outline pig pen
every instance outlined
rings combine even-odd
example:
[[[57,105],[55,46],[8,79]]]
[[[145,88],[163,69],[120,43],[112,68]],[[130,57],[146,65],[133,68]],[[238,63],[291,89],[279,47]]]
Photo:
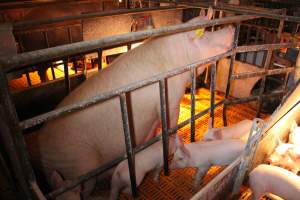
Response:
[[[45,198],[38,186],[24,147],[21,130],[35,125],[56,117],[62,114],[82,109],[92,104],[108,99],[117,93],[122,101],[126,97],[126,92],[158,81],[161,85],[160,95],[164,96],[164,87],[163,80],[167,77],[190,70],[193,75],[192,80],[192,90],[190,111],[183,101],[181,113],[191,112],[191,126],[193,130],[197,127],[195,135],[196,140],[200,139],[206,127],[203,128],[200,121],[194,121],[197,108],[193,100],[197,100],[197,96],[195,96],[195,69],[198,65],[212,62],[214,69],[216,61],[223,57],[231,56],[231,60],[234,61],[236,53],[241,52],[261,50],[268,50],[267,63],[270,61],[270,57],[272,50],[283,46],[288,47],[296,45],[291,43],[270,45],[257,45],[242,47],[234,47],[234,50],[181,68],[174,71],[145,81],[137,84],[129,89],[127,87],[107,94],[102,94],[81,104],[50,112],[25,121],[19,122],[9,95],[7,87],[7,82],[4,73],[12,69],[43,61],[61,56],[67,57],[69,55],[80,53],[96,48],[106,47],[107,44],[105,40],[98,40],[93,44],[85,42],[80,43],[81,48],[73,44],[65,46],[66,50],[60,47],[49,50],[23,54],[23,56],[15,56],[2,61],[4,68],[0,70],[1,92],[1,102],[7,118],[3,118],[7,125],[0,125],[7,128],[5,130],[8,138],[7,142],[13,145],[16,143],[17,148],[10,149],[11,155],[16,155],[12,161],[15,167],[14,170],[19,177],[21,188],[25,190],[24,194],[30,199],[34,196],[40,199]],[[219,119],[222,117],[224,122],[237,120],[247,118],[251,118],[258,113],[253,110],[249,111],[247,106],[243,107],[236,106],[232,113],[234,117],[230,117],[231,105],[240,103],[244,103],[250,100],[257,100],[262,101],[264,96],[261,89],[260,95],[245,99],[233,99],[229,98],[230,82],[222,101],[215,103],[214,81],[212,81],[211,87],[213,96],[210,99],[210,108],[201,113],[198,117],[209,112],[214,119],[214,123],[218,126],[223,126]],[[202,188],[203,189],[192,198],[196,199],[200,198],[210,199],[220,195],[220,193],[225,191],[235,177],[238,165],[243,157],[242,157],[223,170],[219,168],[214,168],[207,174],[206,183],[215,176],[215,178]],[[179,25],[172,29],[166,28],[141,32],[135,34],[137,40],[151,36],[156,36],[160,34],[172,33],[219,24],[232,23],[255,18],[256,16],[243,15],[221,19],[217,19],[210,22],[201,23],[187,27],[183,25]],[[127,157],[123,156],[115,160],[113,164],[103,166],[75,180],[66,186],[58,189],[48,194],[46,198],[53,198],[109,168]],[[182,196],[170,195],[178,192],[191,197],[191,181],[189,183],[181,182],[176,178],[175,184],[176,190],[173,188],[155,192],[159,199],[162,192],[171,198],[180,199]],[[264,73],[248,73],[236,77],[266,76],[270,73],[284,73],[288,70],[268,70],[266,65]],[[130,34],[112,39],[110,45],[115,45],[133,40]],[[174,173],[183,174],[183,180],[191,180],[191,174],[195,172],[192,169],[180,170]],[[132,147],[127,143],[127,156],[128,160],[133,160]],[[145,145],[136,149],[138,151],[161,139],[155,138]],[[186,136],[189,131],[188,127],[179,133],[185,136],[185,140],[187,143],[190,139]],[[169,130],[164,127],[162,138],[164,142]],[[179,185],[188,184],[187,189],[190,193],[180,189]],[[166,104],[162,103],[162,118],[166,119],[164,108]],[[124,112],[125,121],[124,126],[128,125],[128,119],[127,112]],[[238,118],[237,111],[247,110]],[[183,124],[176,128],[176,129],[190,123],[189,119]],[[159,186],[170,183],[162,180]],[[255,133],[261,132],[259,128],[254,127]],[[122,108],[126,107],[126,101],[121,104]],[[126,138],[130,138],[129,133],[125,131]],[[145,192],[150,186],[141,186],[141,188],[145,187]],[[215,69],[211,73],[214,80]],[[251,143],[255,137],[251,137],[249,141]],[[244,168],[240,168],[239,173],[240,175]],[[165,173],[168,173],[168,168],[165,168]],[[239,189],[237,181],[235,188]],[[236,33],[235,45],[238,38]],[[224,105],[223,110],[218,106]],[[237,34],[239,30],[239,25],[237,25]],[[150,180],[145,183],[152,184]],[[205,94],[208,91],[200,91]],[[164,154],[164,160],[168,159]],[[187,102],[189,98],[183,99]],[[203,121],[209,117],[205,116]],[[216,95],[217,99],[222,98]],[[165,179],[172,178],[172,172],[170,177]],[[262,89],[264,88],[264,84],[262,84]],[[218,114],[222,111],[222,115]],[[170,132],[174,132],[173,128]],[[238,175],[238,178],[243,176]]]

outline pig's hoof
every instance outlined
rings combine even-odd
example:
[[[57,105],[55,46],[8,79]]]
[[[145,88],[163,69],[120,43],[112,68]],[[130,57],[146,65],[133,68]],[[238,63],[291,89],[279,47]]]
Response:
[[[159,183],[160,179],[160,178],[159,174],[158,176],[154,176],[154,179],[153,177],[154,182]]]

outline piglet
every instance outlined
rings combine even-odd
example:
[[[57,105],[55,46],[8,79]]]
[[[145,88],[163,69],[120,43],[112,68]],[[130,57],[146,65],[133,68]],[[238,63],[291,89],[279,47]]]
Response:
[[[276,195],[284,199],[291,200],[295,200],[299,199],[300,193],[300,177],[299,177],[291,172],[280,167],[263,164],[261,164],[253,170],[251,172],[249,175],[249,181],[250,187],[253,193],[252,196],[252,200],[258,200],[265,193],[271,193]]]
[[[230,126],[221,128],[212,128],[212,121],[210,117],[209,120],[209,124],[208,131],[205,133],[204,138],[205,141],[215,140],[226,139],[240,139],[244,141],[246,141],[248,138],[252,125],[252,121],[247,119],[244,120]]]
[[[58,200],[80,200],[81,198],[80,196],[81,188],[82,187],[78,186],[77,187],[60,195],[55,199]],[[70,183],[70,180],[64,180],[60,174],[56,171],[53,171],[51,175],[51,179],[50,179],[52,187],[55,189],[57,189],[61,187],[65,186]]]
[[[290,129],[289,139],[289,143],[293,144],[298,145],[300,146],[300,127],[298,127],[297,123],[294,121],[293,121],[291,126]]]
[[[243,141],[234,139],[229,139],[209,141],[201,141],[184,145],[180,138],[176,138],[176,147],[173,160],[171,165],[171,169],[179,168],[192,167],[197,167],[197,172],[194,178],[194,185],[195,189],[201,182],[203,177],[211,166],[216,165],[223,166],[228,165],[234,161],[242,152],[244,148],[245,144]]]
[[[146,149],[136,154],[135,159],[135,164],[136,182],[137,186],[139,186],[147,172],[154,170],[154,180],[157,181],[159,180],[159,174],[162,168],[164,163],[163,158],[163,147],[161,141],[152,145]],[[131,194],[131,187],[129,171],[128,164],[127,160],[123,160],[125,161],[120,162],[116,168],[113,174],[111,183],[111,187],[110,200],[114,200],[118,198],[119,192],[123,192],[126,193]],[[174,149],[174,138],[170,137],[169,142],[169,153],[173,155]]]
[[[275,142],[276,146],[273,153],[265,160],[271,165],[280,167],[293,172],[293,173],[297,174],[300,169],[300,147],[293,144],[285,143],[284,143],[278,138],[276,138]]]

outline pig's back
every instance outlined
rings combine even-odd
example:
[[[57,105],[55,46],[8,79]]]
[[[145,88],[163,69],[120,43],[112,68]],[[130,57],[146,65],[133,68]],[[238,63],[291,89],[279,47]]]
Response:
[[[269,192],[288,200],[298,200],[300,196],[300,177],[287,170],[284,169],[276,166],[261,164],[253,170],[252,171],[249,175],[249,182],[252,189],[253,190],[265,190],[262,192]]]
[[[211,163],[215,165],[227,165],[233,162],[242,152],[244,150],[245,144],[243,141],[236,139],[226,139],[222,140],[219,140],[211,141],[210,140],[208,144],[203,146],[202,148],[203,154],[208,153],[206,154],[209,155],[210,164]]]

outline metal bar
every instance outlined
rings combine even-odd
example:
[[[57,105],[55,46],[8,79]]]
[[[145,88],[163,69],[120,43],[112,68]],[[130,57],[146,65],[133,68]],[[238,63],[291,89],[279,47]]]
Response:
[[[102,69],[102,49],[97,49],[98,59],[98,70],[101,71]]]
[[[69,43],[72,43],[73,41],[72,35],[70,27],[67,28],[68,35]]]
[[[225,95],[225,102],[228,98],[230,93],[231,80],[231,78],[233,71],[234,63],[236,55],[236,50],[231,56],[230,65],[228,74],[226,90]],[[236,48],[238,43],[238,39],[240,28],[240,24],[237,24],[236,31],[235,29],[234,44],[233,43],[235,49]],[[223,122],[224,126],[227,126],[227,117],[226,113],[227,109],[227,105],[225,104],[224,103],[223,112]]]
[[[65,84],[66,94],[69,94],[71,90],[70,85],[69,69],[68,68],[68,60],[66,57],[63,61],[64,68],[64,72]]]
[[[284,90],[277,90],[279,91],[275,91],[269,94],[267,94],[259,96],[257,95],[258,96],[253,96],[242,98],[237,98],[229,100],[228,100],[224,103],[227,105],[232,105],[236,104],[247,103],[251,101],[257,100],[261,97],[263,98],[267,98],[280,95],[284,94],[288,91]]]
[[[254,119],[245,149],[243,152],[241,160],[239,167],[238,172],[235,179],[232,192],[232,197],[236,196],[240,192],[240,188],[244,179],[244,177],[246,173],[249,168],[250,160],[251,162],[253,155],[254,157],[254,152],[255,146],[257,146],[261,138],[262,137],[257,137],[262,135],[263,129],[263,120],[261,119],[256,119],[258,118]]]
[[[260,113],[262,105],[263,98],[262,95],[264,93],[266,81],[266,76],[263,76],[260,87],[259,93],[258,106],[256,116],[259,117],[260,115]],[[268,50],[267,56],[264,67],[265,72],[267,73],[267,71],[269,67],[271,61],[272,55],[272,50]]]
[[[297,47],[295,46],[300,46],[300,42],[297,42],[293,43],[289,43],[273,44],[266,44],[258,45],[242,46],[238,46],[236,49],[236,53],[242,53],[252,51],[259,51],[273,49],[288,48]]]
[[[300,17],[299,17],[284,15],[277,14],[273,12],[272,14],[271,9],[269,13],[267,9],[261,10],[255,10],[248,7],[246,7],[242,8],[241,6],[237,6],[225,4],[224,3],[220,3],[216,6],[213,6],[213,8],[219,10],[227,11],[232,12],[239,14],[245,14],[254,15],[267,18],[276,19],[282,19],[286,21],[297,22],[299,22],[300,21]],[[203,8],[203,7],[206,8],[213,5],[209,4],[211,3],[200,2],[194,3],[183,2],[185,3],[181,3],[178,5],[185,6],[191,6],[194,8],[200,7]]]
[[[126,102],[126,93],[124,93],[119,96],[121,108],[123,125],[124,134],[126,146],[126,150],[128,162],[129,172],[130,176],[131,186],[132,195],[135,197],[136,197],[138,193],[137,188],[135,170],[135,157],[134,153],[131,139],[130,135],[130,131],[128,115],[128,106]]]
[[[48,37],[47,31],[43,31],[44,38],[46,42],[47,48],[51,47],[50,46],[49,42]]]
[[[32,85],[29,73],[27,70],[25,73],[27,82],[29,87],[32,86]]]
[[[191,71],[191,127],[190,129],[191,133],[190,140],[191,142],[195,142],[195,98],[196,82],[196,68],[192,68]]]
[[[101,93],[92,98],[73,104],[60,108],[54,110],[34,117],[30,119],[25,120],[20,123],[20,127],[24,129],[34,126],[41,123],[58,117],[65,114],[80,110],[87,107],[111,98],[117,96],[122,93],[131,91],[153,83],[157,82],[162,79],[177,75],[191,69],[193,67],[197,67],[198,65],[202,65],[207,63],[216,61],[220,59],[231,55],[233,51],[229,51],[229,52],[222,54],[206,59],[202,60],[186,66],[179,67],[174,70],[163,73],[143,80],[117,89],[113,91]]]
[[[263,76],[270,75],[274,75],[278,74],[287,73],[294,71],[296,69],[293,67],[286,67],[288,68],[278,69],[274,69],[265,71],[251,72],[246,72],[235,74],[234,73],[231,77],[231,80],[235,80],[249,78]]]
[[[53,65],[51,63],[51,67],[50,65],[53,81],[54,79],[55,81],[56,77]],[[76,71],[76,70],[75,69],[75,71]]]
[[[99,48],[103,49],[107,47],[116,46],[129,43],[129,42],[138,41],[145,39],[149,37],[153,37],[175,33],[193,30],[200,27],[207,27],[215,25],[218,25],[253,19],[258,18],[254,16],[242,15],[244,16],[235,16],[212,20],[204,20],[200,22],[194,23],[187,23],[154,29],[147,30],[143,31],[129,33],[120,35],[110,36],[103,38],[95,40],[85,41],[53,47],[41,50],[34,51],[10,56],[1,57],[0,60],[3,64],[4,71],[7,72],[38,63],[42,63],[46,61],[53,60],[58,60],[65,57],[71,56],[75,54],[82,54],[86,52],[90,52],[95,50]]]
[[[284,20],[282,19],[281,18],[280,23],[278,29],[277,36],[277,40],[280,41],[280,38],[283,31],[284,25]]]
[[[121,9],[104,12],[98,12],[90,13],[75,15],[65,16],[61,17],[44,19],[36,20],[21,21],[13,23],[13,25],[14,29],[27,28],[34,26],[36,26],[54,23],[72,21],[77,20],[81,20],[90,18],[101,17],[111,16],[120,15],[127,15],[157,11],[158,11],[182,9],[186,8],[183,6],[166,6],[164,7],[159,7],[143,8],[125,9]]]
[[[33,199],[33,194],[29,187],[27,180],[35,181],[35,176],[31,167],[25,145],[24,139],[21,130],[19,126],[19,122],[16,111],[9,92],[6,75],[0,68],[0,86],[1,84],[0,91],[0,112],[1,116],[0,117],[5,116],[5,118],[1,120],[2,127],[0,133],[4,139],[3,141],[5,142],[9,154],[9,158],[12,163],[12,168],[15,174],[15,177],[19,184],[25,199]]]
[[[164,79],[159,81],[160,100],[161,115],[162,127],[162,137],[163,151],[164,169],[164,174],[167,175],[169,174],[168,168],[168,164],[169,146],[169,142],[168,125],[167,120],[168,122],[167,115],[167,105],[166,107],[167,101],[166,103],[167,96],[166,83],[166,79]]]
[[[212,129],[214,126],[214,121],[215,115],[214,117],[215,103],[215,91],[216,75],[216,63],[215,63],[211,65],[211,79],[210,92],[211,96],[210,101],[210,116],[212,120],[211,122],[212,124]]]
[[[256,30],[256,34],[255,43],[256,45],[258,43],[258,39],[260,34],[259,35],[260,31],[258,30]],[[255,66],[257,55],[257,51],[255,51],[253,57],[252,64],[254,64]]]

